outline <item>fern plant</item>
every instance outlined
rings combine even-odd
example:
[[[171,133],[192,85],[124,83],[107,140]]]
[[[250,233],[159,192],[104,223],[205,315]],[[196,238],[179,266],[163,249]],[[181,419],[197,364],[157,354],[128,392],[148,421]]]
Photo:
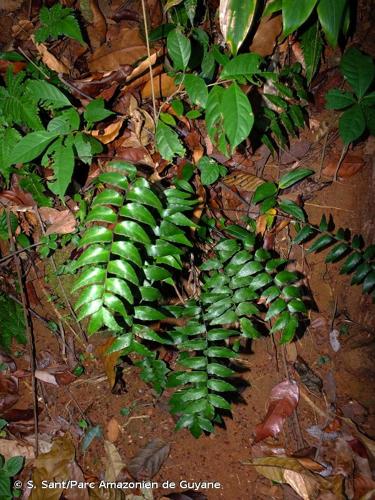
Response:
[[[18,163],[29,163],[42,156],[40,165],[53,167],[54,175],[53,181],[48,183],[48,188],[62,199],[72,179],[76,156],[84,163],[90,164],[93,155],[102,151],[102,144],[82,129],[82,118],[63,91],[46,81],[32,78],[25,72],[21,72],[14,76],[9,68],[5,78],[5,86],[0,87],[0,106],[2,122],[0,129],[0,157],[1,161],[0,172],[7,182],[12,171],[12,166]],[[87,106],[83,114],[86,124],[86,128],[90,128],[94,122],[102,120],[113,113],[104,108],[103,100],[98,99]],[[28,129],[25,135],[25,125]]]
[[[83,44],[84,42],[78,22],[74,15],[74,10],[71,8],[65,8],[59,2],[50,8],[45,7],[41,7],[39,15],[41,27],[36,30],[35,35],[35,39],[38,44],[52,38],[57,38],[60,36],[67,36],[74,39]]]
[[[109,163],[109,170],[98,177],[98,182],[103,183],[105,188],[95,196],[86,218],[86,223],[93,223],[83,234],[79,246],[85,249],[74,265],[80,272],[72,291],[82,290],[75,305],[80,320],[90,316],[87,332],[91,335],[105,326],[115,332],[127,332],[119,336],[111,350],[139,351],[150,355],[150,351],[135,340],[136,336],[164,343],[163,339],[142,323],[166,318],[166,312],[158,302],[164,300],[161,291],[165,284],[174,286],[173,272],[182,270],[181,256],[184,252],[184,248],[193,246],[186,234],[186,227],[192,228],[196,226],[183,212],[190,211],[197,201],[192,197],[193,191],[188,182],[184,180],[176,181],[176,187],[164,191],[163,195],[157,195],[155,191],[145,179],[137,176],[136,168],[129,163],[118,161]]]
[[[203,283],[199,301],[189,301],[185,310],[170,306],[169,310],[177,315],[189,317],[186,325],[177,327],[169,334],[180,352],[177,362],[182,368],[169,374],[168,379],[168,387],[180,387],[170,398],[171,413],[181,414],[175,429],[189,428],[194,436],[198,437],[204,431],[213,432],[213,422],[220,420],[220,412],[232,408],[225,393],[238,391],[229,380],[236,372],[227,363],[236,358],[239,345],[239,338],[254,339],[261,337],[261,330],[271,333],[282,332],[280,342],[285,343],[292,341],[299,324],[299,316],[307,311],[298,282],[298,275],[285,269],[287,259],[276,258],[257,244],[255,235],[238,226],[228,226],[225,232],[233,238],[224,238],[215,246],[214,257],[205,261],[201,267]]]
[[[318,227],[311,224],[296,224],[297,233],[293,240],[293,243],[300,244],[313,240],[312,244],[305,250],[309,253],[316,253],[328,248],[332,247],[325,258],[325,263],[334,263],[346,258],[340,270],[340,274],[352,274],[351,285],[358,285],[362,284],[363,292],[368,293],[374,292],[375,286],[375,245],[371,245],[363,249],[363,238],[359,235],[355,235],[351,238],[350,231],[341,228],[335,233],[329,230],[329,224],[324,214]]]

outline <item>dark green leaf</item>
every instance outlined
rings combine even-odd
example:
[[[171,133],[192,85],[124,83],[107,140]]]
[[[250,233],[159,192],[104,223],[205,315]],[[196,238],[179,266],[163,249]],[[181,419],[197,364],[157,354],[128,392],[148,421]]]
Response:
[[[332,237],[331,236],[327,234],[328,235],[323,235],[316,239],[314,242],[307,250],[308,253],[316,252],[321,250],[325,248],[329,245],[334,241]]]
[[[340,135],[345,145],[349,144],[360,137],[361,137],[365,130],[366,126],[366,122],[364,113],[361,105],[357,104],[351,107],[343,113],[339,120],[339,129]]]
[[[337,89],[330,89],[325,96],[326,104],[326,109],[338,109],[336,110],[344,109],[352,105],[356,102],[354,97],[352,93],[343,90]]]
[[[279,208],[286,213],[291,215],[296,219],[303,221],[305,221],[306,218],[303,209],[298,206],[293,200],[286,199],[279,201]]]
[[[348,244],[346,243],[339,243],[330,250],[325,259],[325,262],[329,263],[330,262],[335,262],[339,260],[346,253],[349,248]]]
[[[358,98],[362,98],[372,83],[375,75],[375,68],[374,63],[371,57],[362,53],[362,52],[352,46],[345,53],[341,60],[340,66],[342,72],[354,90]]]
[[[304,168],[298,168],[296,169],[291,171],[283,175],[280,179],[279,184],[279,188],[281,189],[285,189],[295,184],[301,180],[305,178],[314,174],[314,171],[310,169]]]
[[[317,11],[320,23],[322,27],[325,34],[327,40],[330,45],[334,47],[337,45],[339,35],[342,24],[345,8],[347,4],[347,0],[320,0],[317,7]]]
[[[290,35],[304,24],[304,23],[309,17],[317,2],[317,0],[301,0],[297,2],[294,0],[283,0],[282,5],[283,27],[283,31],[285,36]]]
[[[257,187],[252,198],[252,202],[254,203],[258,203],[262,201],[267,198],[274,196],[277,192],[277,186],[272,182],[266,182]]]
[[[167,44],[168,54],[172,59],[175,70],[186,70],[191,54],[191,44],[188,38],[181,32],[179,28],[176,28],[168,33],[167,40]]]

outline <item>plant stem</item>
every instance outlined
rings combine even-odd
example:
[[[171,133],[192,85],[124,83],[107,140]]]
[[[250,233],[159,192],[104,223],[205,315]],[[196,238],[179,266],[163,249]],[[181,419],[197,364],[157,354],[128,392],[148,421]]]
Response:
[[[149,43],[148,28],[146,15],[145,0],[141,0],[142,6],[142,10],[144,26],[146,42],[147,52],[149,62],[149,66],[151,90],[153,110],[155,124],[156,126],[157,115],[156,106],[155,91],[154,84],[152,67],[151,60],[150,44]]]
[[[32,398],[33,402],[34,424],[35,444],[34,442],[35,455],[37,458],[39,451],[38,422],[38,407],[37,388],[35,375],[36,365],[36,352],[35,341],[32,328],[31,327],[31,321],[29,315],[27,300],[23,285],[21,265],[18,253],[15,252],[14,240],[11,228],[9,209],[6,209],[6,215],[9,239],[10,241],[10,248],[13,254],[16,267],[17,275],[20,291],[22,303],[24,320],[25,322],[26,333],[28,340],[30,363],[32,382]]]

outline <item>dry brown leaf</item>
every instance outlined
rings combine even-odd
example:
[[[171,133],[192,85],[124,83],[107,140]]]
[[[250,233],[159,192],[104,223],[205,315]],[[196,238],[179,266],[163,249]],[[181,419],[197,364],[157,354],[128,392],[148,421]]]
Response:
[[[282,18],[281,14],[276,16],[270,16],[262,18],[258,28],[257,29],[252,42],[249,49],[251,51],[259,54],[264,57],[272,54],[275,48],[278,37],[282,30]]]
[[[6,12],[13,12],[17,10],[22,6],[23,0],[2,0],[0,5],[1,9],[2,10]]]
[[[159,50],[145,59],[138,65],[133,70],[126,79],[127,83],[128,82],[134,79],[149,69],[150,65],[153,66],[156,62],[157,59],[162,52],[163,51]]]
[[[120,434],[120,428],[119,423],[116,418],[113,417],[108,421],[107,426],[107,436],[108,440],[112,443],[116,442]]]
[[[155,94],[155,98],[163,98],[168,97],[175,93],[178,88],[175,84],[174,79],[165,73],[160,74],[162,75],[158,75],[153,78],[153,82]],[[151,89],[151,81],[149,80],[142,89],[141,94],[143,99],[147,99],[151,97],[152,94]]]
[[[43,222],[48,225],[46,232],[47,235],[54,233],[59,234],[68,234],[73,233],[77,225],[77,221],[72,212],[68,209],[60,211],[52,208],[46,207],[40,207],[39,210],[40,215]]]
[[[89,5],[92,15],[92,21],[87,27],[87,31],[90,42],[90,47],[94,50],[101,46],[106,40],[107,29],[107,25],[105,17],[100,9],[98,4],[98,0],[89,0]]]
[[[361,170],[365,164],[363,156],[359,155],[349,152],[345,157],[340,166],[338,173],[338,178],[349,178],[353,176]],[[322,171],[322,174],[327,177],[333,177],[336,171],[339,160],[339,155],[332,155],[328,157],[328,161]]]
[[[37,44],[32,35],[31,38],[36,47],[36,48],[39,53],[44,64],[50,69],[58,73],[69,74],[69,68],[63,63],[56,58],[52,53],[48,51],[46,45],[42,44]]]
[[[144,448],[140,450],[134,458],[128,463],[127,468],[132,477],[139,481],[140,480],[148,480],[155,476],[168,456],[170,451],[170,444],[158,438],[156,438],[148,443]]]
[[[23,456],[27,459],[31,459],[35,457],[33,446],[29,445],[25,445],[19,444],[16,440],[0,439],[0,454],[4,456],[6,460],[12,457],[17,456]]]
[[[335,494],[337,499],[343,499],[342,486],[342,480],[339,476],[333,477],[328,480],[319,475],[315,474],[305,469],[298,459],[286,457],[267,457],[265,458],[256,458],[250,463],[255,466],[257,472],[272,481],[289,484],[293,489],[298,494],[305,500],[310,500],[314,498],[318,498],[319,494],[324,492],[329,491]]]
[[[104,144],[107,144],[113,141],[118,135],[124,121],[124,118],[120,118],[120,119],[107,126],[106,128],[98,130],[94,130],[89,133],[91,135]]]
[[[48,489],[42,488],[42,481],[52,482],[53,481],[59,482],[74,479],[83,481],[83,474],[79,467],[75,461],[75,450],[73,442],[68,433],[64,436],[60,437],[53,441],[52,449],[47,453],[41,454],[35,459],[32,477],[34,485],[30,495],[30,500],[59,500],[63,491],[66,498],[70,500],[84,500],[88,499],[88,493],[86,489],[80,489],[64,490],[61,488]]]
[[[106,455],[104,462],[105,468],[105,477],[106,481],[115,481],[125,465],[117,449],[113,443],[108,441],[104,441],[104,447]]]
[[[47,383],[58,386],[56,379],[54,375],[46,370],[40,370],[38,368],[35,372],[35,378],[44,382]]]
[[[124,65],[131,65],[137,62],[138,60],[147,55],[147,50],[144,41],[141,36],[138,28],[121,27],[116,25],[111,33],[110,40],[94,51],[93,55],[89,61],[89,67],[90,71],[98,71],[103,72],[117,70]]]
[[[268,412],[262,423],[256,426],[254,443],[261,441],[268,437],[275,437],[281,430],[287,417],[288,417],[292,414],[298,403],[299,399],[299,388],[297,382],[293,380],[286,380],[273,387],[270,395]]]
[[[258,186],[262,185],[266,181],[254,175],[238,170],[235,170],[221,180],[227,185],[235,187],[240,190],[251,192],[255,191]]]
[[[97,356],[100,358],[104,366],[104,369],[110,384],[111,390],[115,384],[116,376],[116,366],[119,359],[121,355],[121,351],[117,351],[107,354],[107,351],[111,346],[116,339],[116,337],[111,337],[104,342],[104,343],[97,347],[95,351]]]

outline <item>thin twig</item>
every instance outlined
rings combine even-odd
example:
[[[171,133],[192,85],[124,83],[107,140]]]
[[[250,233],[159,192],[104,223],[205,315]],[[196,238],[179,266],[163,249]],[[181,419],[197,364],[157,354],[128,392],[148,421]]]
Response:
[[[149,63],[149,69],[151,81],[150,80],[151,88],[151,92],[153,109],[154,119],[154,120],[156,124],[157,116],[156,106],[155,91],[154,84],[152,67],[151,60],[151,56],[149,40],[147,20],[146,15],[145,0],[141,0],[144,25],[145,34],[146,42],[147,52]]]
[[[31,64],[48,80],[50,80],[50,77],[44,72],[42,68],[35,64],[29,56],[25,53],[21,47],[18,47],[17,49],[29,62]]]
[[[337,176],[342,163],[348,150],[348,145],[345,145],[342,150],[342,152],[339,160],[337,164],[333,179],[334,182],[338,181],[337,180]]]
[[[18,254],[15,254],[14,240],[11,228],[9,209],[6,209],[6,213],[8,232],[10,243],[10,248],[13,255],[16,267],[17,275],[21,296],[26,333],[28,340],[30,363],[32,382],[32,396],[33,404],[34,424],[35,444],[34,442],[35,456],[37,457],[39,453],[38,422],[38,405],[37,388],[35,375],[36,365],[36,354],[35,341],[29,316],[27,300],[23,285],[21,263]]]
[[[21,253],[29,251],[31,249],[41,245],[43,243],[39,242],[39,243],[35,243],[25,248],[19,249],[21,250],[16,250],[13,252],[12,252],[0,259],[0,264],[5,261],[9,259],[14,258],[12,257]]]

